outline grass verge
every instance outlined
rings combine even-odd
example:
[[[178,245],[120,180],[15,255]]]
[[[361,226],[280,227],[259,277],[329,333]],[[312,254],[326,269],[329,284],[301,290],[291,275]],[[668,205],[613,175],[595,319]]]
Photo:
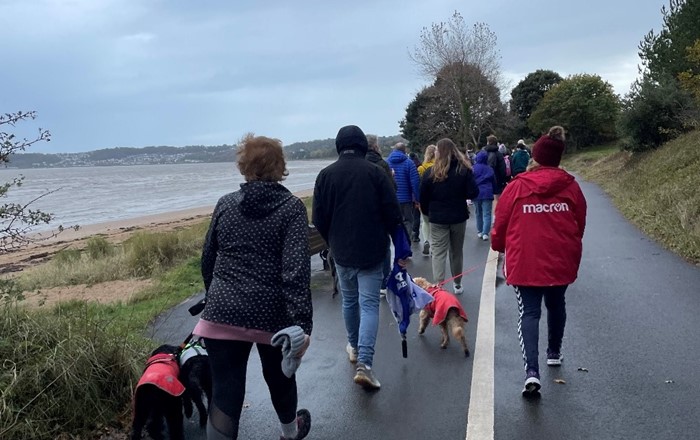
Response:
[[[112,425],[130,411],[131,396],[146,359],[155,344],[143,336],[147,326],[152,319],[203,288],[198,257],[192,257],[185,262],[156,276],[156,283],[127,302],[117,302],[107,305],[81,301],[64,302],[49,310],[30,310],[15,302],[7,302],[0,306],[0,357],[4,360],[0,372],[0,438],[7,439],[43,438],[53,439],[70,432],[72,438],[85,438],[98,427]]]
[[[80,284],[91,284],[134,277],[150,277],[156,280],[154,285],[135,295],[128,302],[118,301],[108,305],[82,301],[68,301],[49,309],[31,310],[14,301],[0,301],[0,357],[3,361],[0,371],[0,439],[21,439],[88,438],[100,426],[114,426],[116,421],[128,419],[133,389],[143,369],[143,363],[155,344],[143,336],[148,324],[156,317],[202,289],[199,254],[208,223],[169,233],[138,233],[119,245],[110,244],[104,238],[94,237],[88,241],[85,249],[63,251],[46,264],[25,272],[14,285],[0,286],[0,290],[10,292]],[[311,197],[302,199],[309,210]]]
[[[678,138],[653,151],[633,154],[619,150],[614,144],[604,146],[565,157],[563,165],[602,187],[625,217],[658,242],[696,265],[700,263],[700,192],[698,188],[698,170],[700,166],[700,131],[694,131]]]

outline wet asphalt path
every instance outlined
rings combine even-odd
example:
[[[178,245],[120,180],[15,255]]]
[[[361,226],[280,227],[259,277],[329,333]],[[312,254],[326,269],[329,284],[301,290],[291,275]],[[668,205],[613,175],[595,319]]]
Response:
[[[539,400],[524,400],[520,394],[524,375],[517,335],[517,306],[512,288],[503,284],[497,288],[495,303],[495,371],[494,390],[495,438],[501,440],[527,438],[566,439],[700,439],[700,342],[697,323],[700,310],[700,270],[660,248],[626,222],[596,186],[582,183],[590,208],[579,280],[567,292],[568,320],[564,343],[564,366],[558,369],[547,368],[541,355],[543,393]],[[300,406],[312,411],[311,439],[465,439],[474,358],[464,359],[454,341],[446,351],[439,348],[439,331],[431,326],[424,336],[418,336],[416,318],[409,328],[408,359],[402,359],[398,330],[385,302],[381,304],[380,328],[374,368],[383,388],[378,392],[366,393],[351,381],[355,370],[347,360],[340,297],[332,298],[329,274],[320,270],[320,260],[316,256],[312,261],[312,287],[314,302],[314,329],[312,344],[297,375]],[[246,398],[238,438],[255,440],[278,438],[278,424],[260,370],[259,358],[253,352],[249,363]],[[464,268],[479,267],[464,279],[465,293],[460,298],[471,319],[466,328],[470,347],[474,350],[483,276],[489,243],[476,240],[474,220],[468,220]],[[153,326],[153,339],[179,344],[197,321],[186,312],[196,297],[160,317]],[[430,262],[415,245],[410,274],[431,278]],[[187,423],[187,439],[205,439],[204,432],[196,426],[196,416]],[[541,352],[545,351],[546,325],[541,326]],[[553,379],[564,379],[567,384],[555,384]]]

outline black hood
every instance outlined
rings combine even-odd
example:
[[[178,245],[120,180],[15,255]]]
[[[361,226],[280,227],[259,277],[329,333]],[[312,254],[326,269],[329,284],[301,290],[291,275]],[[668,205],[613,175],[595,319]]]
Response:
[[[293,196],[288,189],[276,182],[253,181],[241,184],[241,190],[243,198],[240,204],[241,211],[245,216],[253,218],[260,218],[265,217],[282,205]]]
[[[353,149],[359,152],[364,156],[368,152],[369,147],[367,139],[363,131],[358,127],[354,125],[349,125],[341,128],[336,137],[336,147],[338,154],[347,149]]]
[[[494,145],[496,144],[492,145],[486,145],[484,148],[484,150],[490,153],[493,152],[498,152],[498,145]]]

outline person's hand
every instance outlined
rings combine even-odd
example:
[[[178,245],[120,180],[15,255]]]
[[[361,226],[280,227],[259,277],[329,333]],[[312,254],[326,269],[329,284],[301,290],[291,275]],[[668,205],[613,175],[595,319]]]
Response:
[[[397,259],[397,263],[401,268],[402,269],[406,269],[407,267],[408,260],[406,259]]]
[[[297,356],[298,358],[302,358],[305,354],[310,344],[310,336],[305,334],[304,337],[304,342],[302,347],[300,351]]]
[[[420,203],[416,201],[414,201],[414,208],[420,210]]]

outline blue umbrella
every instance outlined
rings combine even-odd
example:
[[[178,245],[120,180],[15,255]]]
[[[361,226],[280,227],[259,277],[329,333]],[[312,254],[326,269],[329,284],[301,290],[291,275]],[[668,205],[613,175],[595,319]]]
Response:
[[[402,339],[402,353],[404,358],[407,358],[407,349],[406,332],[410,322],[410,316],[418,311],[433,300],[433,297],[413,282],[406,270],[401,268],[398,263],[398,259],[404,259],[412,255],[410,248],[410,243],[405,228],[401,225],[396,229],[392,235],[392,239],[395,247],[395,256],[393,268],[387,282],[387,293],[386,298],[393,315],[397,322]]]

